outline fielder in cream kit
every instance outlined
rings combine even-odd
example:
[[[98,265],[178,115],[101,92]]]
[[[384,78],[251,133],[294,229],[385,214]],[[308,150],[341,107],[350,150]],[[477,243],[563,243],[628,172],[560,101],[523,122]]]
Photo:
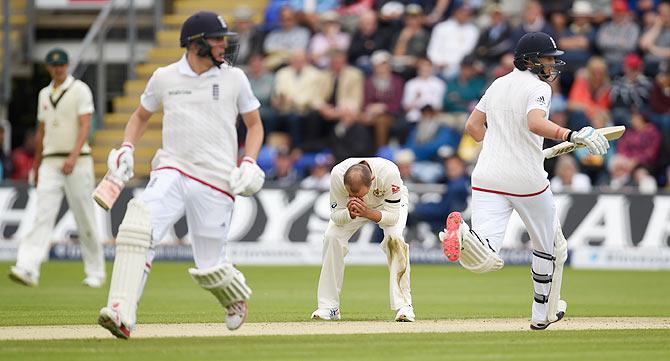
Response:
[[[158,150],[153,160],[150,181],[141,196],[130,201],[116,239],[116,254],[107,307],[101,308],[98,323],[120,338],[128,338],[135,325],[137,306],[151,267],[155,243],[161,239],[172,225],[185,214],[191,236],[195,266],[188,271],[196,283],[213,294],[225,309],[225,325],[232,330],[239,328],[247,316],[247,301],[252,294],[242,273],[233,266],[226,257],[225,247],[232,215],[235,195],[251,196],[263,186],[264,174],[255,161],[262,143],[263,129],[258,109],[260,104],[253,94],[246,74],[232,65],[237,52],[236,34],[229,32],[223,18],[212,12],[198,12],[187,19],[182,26],[180,42],[187,52],[179,61],[156,70],[148,82],[141,99],[141,104],[128,121],[122,146],[111,151],[108,160],[109,172],[126,182],[133,174],[133,147],[145,129],[152,114],[163,108],[162,148]],[[236,124],[239,113],[248,129],[245,144],[245,158],[237,167],[238,150]]]
[[[16,266],[12,267],[9,275],[12,280],[31,286],[38,286],[41,262],[48,256],[51,235],[64,194],[76,221],[86,276],[83,283],[88,286],[96,288],[101,287],[105,281],[105,271],[102,244],[97,237],[94,207],[90,197],[94,184],[93,162],[90,148],[87,141],[94,109],[91,91],[87,85],[68,74],[68,54],[60,48],[53,48],[46,56],[47,69],[52,79],[51,83],[39,92],[37,116],[38,120],[35,172],[37,207],[35,222],[32,229],[19,244]]]
[[[408,191],[401,178],[397,166],[391,161],[381,158],[348,158],[337,165],[332,169],[330,192],[331,210],[330,219],[324,237],[322,266],[318,287],[318,309],[312,313],[311,319],[336,320],[341,319],[339,295],[342,289],[345,268],[344,259],[348,252],[348,241],[357,230],[366,223],[371,221],[377,223],[384,232],[381,248],[386,255],[389,269],[390,308],[396,312],[395,321],[410,322],[415,320],[411,297],[410,278],[409,246],[405,241],[403,235],[408,213]]]
[[[508,222],[513,209],[517,211],[526,226],[533,250],[531,273],[534,289],[532,308],[531,329],[544,329],[564,316],[568,305],[560,297],[563,264],[567,257],[567,242],[562,233],[548,179],[543,167],[544,159],[542,149],[543,137],[585,145],[591,154],[604,155],[609,147],[607,140],[590,126],[574,131],[559,126],[548,120],[551,96],[550,82],[556,80],[563,62],[554,58],[563,54],[549,35],[539,32],[525,34],[519,41],[515,50],[515,69],[509,74],[495,80],[478,103],[466,123],[466,131],[483,146],[472,175],[472,229],[463,221],[460,213],[454,212],[447,217],[446,229],[439,234],[446,255],[450,261],[459,260],[463,267],[477,273],[496,271],[504,266],[499,254]]]

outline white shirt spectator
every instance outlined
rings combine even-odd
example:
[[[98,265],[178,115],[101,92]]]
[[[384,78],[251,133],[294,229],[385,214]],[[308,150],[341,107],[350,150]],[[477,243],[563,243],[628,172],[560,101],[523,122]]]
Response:
[[[446,73],[451,75],[456,73],[463,58],[467,55],[471,53],[476,45],[479,35],[479,30],[474,24],[467,22],[462,24],[452,19],[440,23],[433,29],[427,51],[428,58],[437,66],[441,67],[446,66]]]
[[[408,121],[413,122],[419,121],[421,116],[420,109],[426,105],[431,105],[436,110],[440,110],[442,107],[443,98],[446,91],[446,83],[436,76],[432,76],[427,78],[417,77],[410,80],[406,83],[404,90],[402,102],[403,108],[408,110],[406,117]]]

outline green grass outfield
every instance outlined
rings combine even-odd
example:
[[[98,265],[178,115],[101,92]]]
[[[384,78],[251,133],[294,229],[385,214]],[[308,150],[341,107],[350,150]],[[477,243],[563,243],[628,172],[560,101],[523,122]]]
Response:
[[[243,337],[113,340],[0,341],[0,360],[220,360],[340,360],[345,359],[378,360],[527,360],[670,360],[670,330],[548,331],[542,332],[508,332],[295,336],[247,336]],[[529,318],[532,293],[529,267],[505,267],[502,271],[484,275],[472,274],[458,267],[441,265],[413,265],[412,270],[412,287],[417,319],[508,318]],[[83,272],[81,262],[49,262],[44,265],[40,287],[34,289],[15,285],[5,276],[0,277],[0,326],[38,325],[95,324],[98,311],[106,302],[107,289],[95,290],[81,286]],[[569,302],[568,317],[625,316],[670,317],[670,272],[578,271],[566,269],[562,296]],[[198,288],[187,273],[188,263],[156,262],[138,312],[138,323],[173,323],[222,322],[223,312],[214,297]],[[315,306],[319,267],[248,267],[241,267],[254,291],[248,322],[307,321]],[[347,267],[341,307],[344,320],[391,320],[395,313],[388,308],[388,275],[386,267]],[[10,263],[0,263],[0,270],[6,273]]]

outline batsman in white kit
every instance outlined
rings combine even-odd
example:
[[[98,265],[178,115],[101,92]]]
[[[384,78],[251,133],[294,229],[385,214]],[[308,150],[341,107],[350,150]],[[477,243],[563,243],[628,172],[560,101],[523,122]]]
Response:
[[[409,247],[403,236],[408,214],[408,191],[401,178],[397,166],[388,159],[375,158],[349,158],[336,165],[331,172],[330,198],[331,206],[330,219],[325,233],[322,259],[323,263],[318,284],[318,309],[311,314],[311,319],[336,320],[341,319],[339,295],[342,289],[345,265],[344,259],[348,252],[348,241],[361,226],[370,221],[377,223],[384,233],[381,248],[386,255],[389,269],[390,308],[396,312],[395,320],[401,322],[413,322],[415,318],[411,297]]]
[[[146,128],[151,115],[163,108],[162,147],[154,156],[149,183],[141,196],[130,201],[116,239],[116,253],[107,306],[101,308],[98,323],[119,338],[128,338],[136,323],[136,310],[155,255],[154,247],[163,237],[171,226],[185,214],[191,236],[195,267],[188,270],[196,283],[213,294],[225,309],[225,324],[231,330],[239,328],[245,320],[251,291],[242,273],[228,261],[225,250],[236,195],[251,196],[261,188],[264,182],[264,174],[255,161],[262,144],[263,129],[258,109],[260,104],[253,94],[247,77],[240,69],[233,66],[237,51],[236,34],[229,32],[223,19],[213,12],[198,12],[187,19],[181,27],[180,44],[187,52],[179,61],[156,70],[148,82],[139,106],[130,118],[125,130],[123,146],[110,152],[108,163],[110,173],[126,181],[133,176],[133,146]],[[237,168],[238,149],[236,123],[239,113],[247,128],[244,159]]]
[[[531,273],[534,290],[530,328],[536,330],[544,329],[564,317],[568,304],[560,298],[563,265],[567,258],[567,242],[562,232],[549,182],[543,166],[544,158],[542,150],[543,138],[568,141],[586,146],[591,154],[604,155],[610,146],[603,135],[588,126],[576,131],[560,127],[549,120],[551,93],[550,82],[556,79],[564,62],[554,58],[563,54],[549,35],[538,32],[525,34],[519,41],[515,50],[515,69],[509,74],[495,80],[487,90],[466,122],[466,131],[483,146],[472,175],[472,229],[464,222],[459,212],[453,212],[447,217],[445,230],[439,234],[447,258],[451,261],[459,261],[464,268],[477,273],[491,272],[501,269],[504,263],[499,255],[508,221],[514,209],[518,212],[528,231],[533,250]]]

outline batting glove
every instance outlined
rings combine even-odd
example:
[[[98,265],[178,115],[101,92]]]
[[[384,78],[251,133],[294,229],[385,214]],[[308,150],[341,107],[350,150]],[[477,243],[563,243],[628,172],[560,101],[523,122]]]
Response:
[[[107,163],[109,171],[116,177],[125,183],[126,182],[133,177],[134,163],[133,155],[134,149],[133,145],[125,141],[119,149],[112,149],[109,154]]]
[[[251,196],[260,190],[264,184],[265,174],[262,169],[258,166],[253,158],[249,157],[244,157],[240,166],[232,170],[229,182],[233,193],[237,195],[247,196]]]
[[[570,138],[570,142],[583,145],[588,149],[591,154],[598,155],[604,155],[607,151],[609,147],[609,143],[605,137],[601,134],[597,132],[594,128],[588,126],[584,127],[578,131],[572,133]]]

